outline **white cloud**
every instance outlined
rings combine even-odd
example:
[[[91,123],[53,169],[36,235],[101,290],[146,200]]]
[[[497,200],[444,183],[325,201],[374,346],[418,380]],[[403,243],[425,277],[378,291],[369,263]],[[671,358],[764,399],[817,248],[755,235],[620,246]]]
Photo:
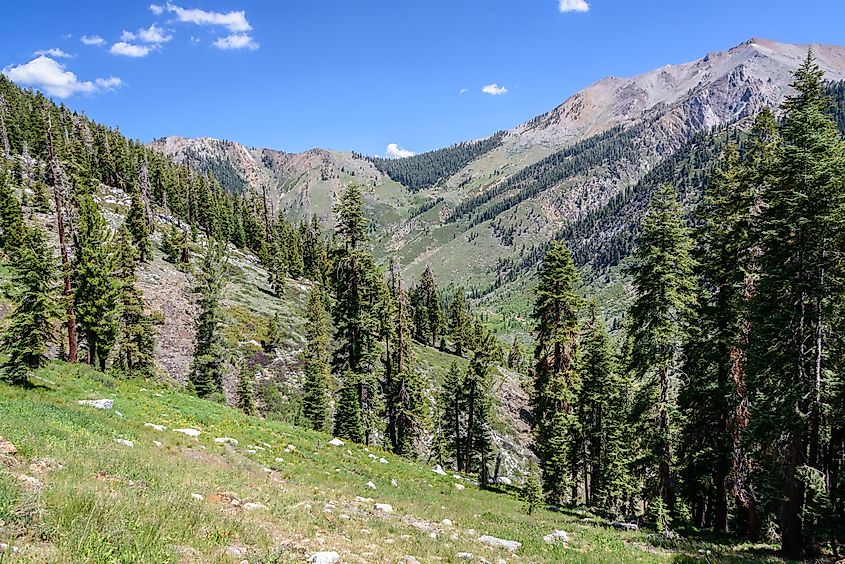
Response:
[[[470,90],[467,88],[462,88],[461,90],[460,88],[459,94],[462,95],[468,92]]]
[[[395,143],[389,143],[386,148],[386,156],[389,158],[403,158],[410,157],[415,155],[415,153],[409,150],[400,147]]]
[[[571,12],[585,12],[589,11],[590,7],[586,0],[559,0],[559,8],[560,12],[564,13]]]
[[[84,35],[80,37],[82,44],[89,45],[101,45],[105,43],[105,40],[101,37],[97,35],[90,36]]]
[[[157,45],[163,43],[170,41],[172,39],[172,35],[167,34],[166,30],[159,27],[155,24],[153,24],[148,28],[140,28],[137,32],[123,31],[120,38],[124,42],[139,40],[143,42]]]
[[[499,86],[499,85],[495,83],[490,84],[486,85],[482,88],[482,92],[492,95],[500,95],[504,94],[508,92],[507,88],[503,86]]]
[[[254,41],[250,35],[246,34],[232,34],[230,35],[216,40],[212,43],[217,48],[226,50],[246,48],[250,50],[255,50],[259,48],[259,44]]]
[[[164,7],[160,5],[154,4],[150,4],[149,7],[150,11],[155,15],[160,15],[164,12]]]
[[[137,58],[146,56],[152,51],[152,47],[132,44],[121,41],[112,45],[110,49],[110,53],[118,55]]]
[[[210,25],[223,26],[233,33],[240,33],[250,31],[252,27],[247,20],[245,15],[245,11],[233,11],[224,13],[207,11],[198,8],[190,9],[186,9],[178,6],[172,3],[168,2],[166,7],[168,11],[174,13],[180,22],[192,23],[200,25]]]
[[[72,55],[58,48],[52,48],[50,49],[35,51],[34,55],[38,56],[45,55],[50,57],[59,58],[72,58]]]
[[[2,71],[9,79],[21,85],[34,87],[44,91],[49,95],[61,98],[65,98],[78,93],[90,94],[105,90],[112,90],[124,84],[118,77],[98,78],[93,81],[80,81],[74,73],[68,70],[60,63],[44,54],[24,64],[7,66]]]

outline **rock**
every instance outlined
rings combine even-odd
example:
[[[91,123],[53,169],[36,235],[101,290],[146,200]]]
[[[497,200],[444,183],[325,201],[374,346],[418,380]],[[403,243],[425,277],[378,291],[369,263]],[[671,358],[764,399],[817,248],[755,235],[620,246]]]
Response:
[[[7,455],[14,455],[17,453],[17,449],[15,445],[6,439],[0,436],[0,453]]]
[[[163,448],[164,444],[159,441],[153,441],[154,445],[159,448]]]
[[[78,403],[80,405],[92,407],[98,409],[111,410],[114,404],[114,400],[108,399],[101,399],[97,400],[79,400]]]
[[[376,457],[374,454],[370,453],[369,455],[368,453],[368,458],[373,459],[377,458]]]
[[[368,503],[375,501],[371,498],[359,496],[356,496],[355,499],[356,502],[367,503]]]
[[[276,457],[274,460],[275,462],[280,463],[284,463],[284,459],[280,457]]]
[[[340,560],[340,556],[338,552],[332,551],[321,551],[313,554],[309,557],[308,562],[312,564],[337,564]]]
[[[496,482],[497,484],[508,485],[512,485],[512,481],[508,478],[504,476],[501,476],[497,478]]]
[[[239,558],[246,556],[246,551],[239,547],[234,546],[230,546],[225,549],[224,553],[228,556]]]
[[[483,535],[476,540],[484,544],[505,549],[513,553],[521,547],[521,543],[516,541],[502,539],[489,535]]]
[[[458,491],[466,489],[465,488],[465,486],[463,484],[455,483],[454,485],[455,489],[460,490]]]
[[[115,415],[118,417],[122,418],[123,416],[123,414],[119,411],[115,411]]]
[[[344,445],[344,442],[338,438],[336,438],[336,437],[332,439],[327,443],[333,446],[339,447]]]
[[[180,433],[186,435],[190,437],[197,438],[201,433],[201,431],[196,429],[190,428],[183,428],[181,429],[174,429],[174,432]]]
[[[262,510],[268,508],[264,504],[253,502],[247,502],[242,505],[243,509],[249,511]]]
[[[393,479],[391,479],[391,485],[394,487],[398,487],[398,483],[397,480]]]
[[[35,489],[39,489],[43,487],[43,483],[38,479],[34,477],[23,474],[18,476],[18,480],[24,484],[30,487]]]
[[[634,523],[629,523],[618,521],[613,521],[611,524],[612,527],[623,530],[630,531],[638,531],[638,525]]]
[[[445,526],[449,527],[453,526],[453,522],[449,519],[448,518],[444,518],[441,523]]]
[[[166,427],[167,426],[150,423],[145,423],[144,426],[147,427],[154,429],[154,430],[162,432],[166,430],[168,428]]]
[[[255,454],[258,452],[254,449],[246,449],[246,452],[250,454]]]
[[[567,532],[562,530],[556,530],[551,533],[542,537],[545,543],[550,543],[560,542],[566,544],[569,542],[569,537]]]
[[[10,546],[9,544],[5,543],[0,543],[0,554],[7,553],[11,552],[13,554],[18,552],[18,548],[16,547]]]
[[[392,513],[393,511],[392,504],[378,503],[374,505],[374,509],[385,513]]]
[[[431,532],[430,534],[429,532],[429,537],[432,539],[436,540],[437,538],[437,533],[435,532]]]
[[[440,465],[436,465],[433,469],[433,472],[437,474],[442,476],[446,476],[447,474]]]
[[[369,488],[373,490],[377,489],[376,485],[371,481],[368,481],[366,485]]]
[[[235,439],[230,437],[219,437],[214,439],[214,442],[218,444],[229,444],[233,446],[237,446],[239,444],[238,440]]]
[[[379,463],[382,464],[387,464],[388,462],[385,458],[381,457],[383,458],[379,458]]]
[[[134,442],[126,439],[118,438],[119,439],[115,439],[115,442],[121,445],[125,446],[129,448],[133,448],[134,446]]]
[[[192,499],[193,499],[197,501],[201,501],[205,498],[200,494],[198,493],[192,493],[191,495]]]
[[[403,560],[403,564],[420,564],[420,561],[416,558],[414,556],[406,555]]]
[[[350,515],[346,514],[342,514],[338,515],[338,518],[342,520],[349,520],[351,519]]]
[[[473,558],[473,554],[468,552],[459,552],[455,555],[457,559],[462,560],[472,560]]]

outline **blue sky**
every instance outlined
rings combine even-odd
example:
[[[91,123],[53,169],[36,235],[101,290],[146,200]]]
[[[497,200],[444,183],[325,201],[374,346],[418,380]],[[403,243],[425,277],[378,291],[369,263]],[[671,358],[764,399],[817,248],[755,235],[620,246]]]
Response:
[[[607,75],[628,76],[668,63],[685,62],[758,36],[785,42],[845,44],[845,3],[840,0],[678,0],[357,0],[176,0],[169,2],[30,0],[4,4],[0,70],[19,82],[34,84],[69,106],[145,142],[164,135],[210,136],[292,151],[321,147],[384,155],[390,143],[417,153],[508,128],[554,107],[581,88]]]

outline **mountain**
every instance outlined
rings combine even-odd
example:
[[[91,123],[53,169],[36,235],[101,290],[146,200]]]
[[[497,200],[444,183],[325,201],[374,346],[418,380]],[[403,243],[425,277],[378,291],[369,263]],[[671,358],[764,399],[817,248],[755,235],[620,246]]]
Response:
[[[174,158],[216,175],[230,189],[270,190],[272,199],[287,213],[294,216],[315,213],[327,219],[339,189],[352,181],[363,185],[378,228],[374,234],[376,247],[399,255],[408,277],[415,277],[428,265],[443,279],[455,280],[481,294],[500,292],[534,264],[550,239],[569,233],[573,247],[588,245],[593,256],[613,237],[606,232],[578,230],[577,226],[608,215],[638,188],[648,190],[648,179],[679,154],[689,155],[701,141],[700,135],[735,124],[739,127],[764,106],[776,107],[788,92],[793,72],[811,48],[829,81],[845,80],[845,47],[825,45],[791,45],[755,37],[726,51],[711,53],[693,62],[667,65],[631,78],[607,77],[567,98],[561,105],[514,128],[484,139],[393,161],[317,149],[298,154],[251,148],[223,140],[165,138],[152,146]],[[636,216],[612,216],[613,232],[631,232]],[[598,266],[606,268],[625,258],[623,254]]]

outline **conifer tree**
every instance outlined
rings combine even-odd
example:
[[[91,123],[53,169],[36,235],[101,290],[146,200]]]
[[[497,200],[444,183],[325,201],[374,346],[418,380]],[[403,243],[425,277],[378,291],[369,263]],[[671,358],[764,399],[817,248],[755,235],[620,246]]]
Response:
[[[337,207],[337,233],[341,243],[334,254],[333,285],[335,292],[333,315],[337,347],[334,352],[332,365],[335,373],[342,374],[344,382],[335,414],[335,433],[340,429],[356,436],[347,436],[351,441],[361,437],[366,444],[376,431],[377,415],[380,410],[381,399],[376,381],[377,371],[382,352],[379,336],[382,325],[379,313],[380,303],[386,294],[384,281],[371,254],[361,247],[367,240],[366,230],[367,221],[364,215],[360,188],[354,184],[349,186],[343,194]],[[349,386],[354,387],[358,400],[357,410],[343,404],[353,398]],[[356,435],[359,424],[363,429],[363,436]],[[345,417],[358,418],[348,422],[340,421]]]
[[[268,352],[278,349],[284,341],[284,332],[281,321],[281,316],[277,310],[270,319],[268,325],[267,335],[264,343],[264,347]]]
[[[334,435],[357,443],[364,443],[365,439],[364,425],[362,419],[361,408],[358,390],[361,376],[348,370],[343,376],[343,382],[338,394],[333,429]]]
[[[139,260],[146,263],[150,254],[150,229],[147,216],[141,196],[139,192],[136,190],[131,193],[131,204],[126,219],[126,225],[132,236],[132,239],[139,253]]]
[[[117,301],[118,323],[115,358],[114,362],[125,374],[152,377],[155,372],[156,331],[154,327],[156,319],[146,313],[142,294],[137,285],[138,252],[132,243],[131,235],[125,225],[119,229],[116,241],[115,272],[118,288]]]
[[[222,312],[220,302],[226,282],[226,272],[227,264],[224,244],[212,240],[208,240],[199,271],[195,279],[194,291],[198,296],[198,315],[194,351],[189,380],[196,394],[202,398],[222,391],[226,353],[224,341]]]
[[[473,320],[462,289],[456,290],[448,308],[448,323],[449,333],[455,347],[455,354],[459,356],[463,356],[465,351],[473,348],[475,339],[474,334]]]
[[[48,362],[47,353],[49,345],[55,341],[53,322],[60,318],[61,310],[56,282],[57,267],[42,227],[37,226],[24,229],[12,269],[12,293],[13,309],[9,316],[8,327],[0,339],[0,350],[8,357],[2,365],[2,377],[10,383],[18,385],[26,383],[34,370],[42,367]]]
[[[109,355],[116,338],[118,326],[117,317],[119,284],[115,276],[115,260],[113,235],[92,197],[84,194],[78,200],[78,208],[79,214],[76,245],[73,267],[76,280],[73,298],[79,334],[84,338],[88,354],[87,362],[101,370],[105,370]]]
[[[329,332],[327,316],[325,309],[325,299],[322,289],[319,285],[315,285],[311,290],[306,308],[307,324],[307,342],[302,354],[303,366],[305,377],[303,396],[303,415],[310,428],[319,431],[328,431],[331,423],[331,377],[329,367],[330,356],[329,345]]]
[[[449,459],[454,461],[454,470],[460,470],[464,468],[465,452],[464,445],[465,439],[466,411],[466,400],[464,392],[464,378],[457,361],[453,361],[443,380],[438,396],[437,403],[441,416],[438,421],[440,434],[439,438],[442,442],[444,451]]]
[[[162,231],[162,239],[160,248],[164,255],[164,259],[173,264],[184,264],[188,262],[188,251],[187,247],[188,243],[188,235],[184,230],[174,225]]]
[[[444,318],[440,303],[438,288],[431,268],[427,267],[422,276],[418,285],[414,287],[411,296],[415,333],[419,340],[431,346],[435,346],[444,324]]]
[[[632,367],[640,383],[637,410],[640,420],[644,464],[650,466],[656,479],[652,485],[654,493],[669,511],[673,511],[675,496],[674,482],[676,430],[672,423],[672,414],[676,412],[681,350],[691,306],[695,298],[690,236],[683,219],[674,188],[663,184],[653,195],[649,210],[643,222],[641,233],[630,270],[636,293],[634,302],[630,310],[633,346]]]
[[[752,424],[758,439],[782,452],[780,527],[782,551],[787,558],[800,559],[813,553],[826,518],[813,510],[819,499],[807,479],[814,474],[824,475],[828,420],[837,371],[841,369],[841,360],[832,355],[833,321],[843,305],[843,251],[845,184],[845,146],[829,113],[829,100],[824,92],[823,73],[810,52],[795,74],[794,93],[786,98],[781,133],[782,147],[777,164],[778,174],[764,194],[766,205],[762,214],[762,251],[759,287],[753,303],[753,334],[750,353],[750,388],[760,400],[753,403]]]
[[[517,336],[514,336],[508,355],[507,362],[508,368],[515,371],[522,371],[524,367],[524,356],[521,344]]]
[[[538,471],[535,465],[532,463],[522,489],[521,496],[525,506],[526,514],[531,515],[534,510],[542,506],[543,500],[543,490],[542,483],[538,476]]]
[[[10,178],[6,171],[0,168],[0,249],[4,250],[8,255],[12,253],[21,245],[21,240],[24,234],[24,227],[20,203],[12,190]]]
[[[481,339],[467,370],[463,383],[463,391],[466,403],[466,425],[464,471],[469,473],[478,468],[480,482],[483,486],[488,484],[488,467],[493,445],[492,439],[493,407],[491,394],[493,359],[495,348],[498,347],[492,334],[486,333]]]
[[[254,395],[254,379],[251,372],[242,359],[240,365],[236,395],[236,405],[244,414],[252,416],[256,414],[256,409]]]
[[[579,382],[577,371],[577,351],[578,317],[581,301],[573,289],[578,277],[569,249],[562,243],[554,241],[541,266],[533,314],[535,322],[535,371],[532,403],[535,419],[535,429],[545,490],[551,503],[563,503],[568,487],[573,487],[574,440],[576,436],[577,422],[575,407]]]

